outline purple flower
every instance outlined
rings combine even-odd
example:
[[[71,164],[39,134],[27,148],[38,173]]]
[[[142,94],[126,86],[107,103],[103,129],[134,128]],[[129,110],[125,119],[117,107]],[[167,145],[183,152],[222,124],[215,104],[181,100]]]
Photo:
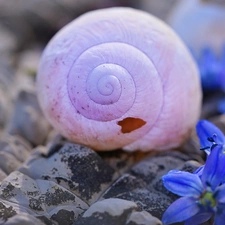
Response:
[[[224,223],[220,221],[225,221],[225,184],[220,185],[224,179],[225,175],[225,154],[222,145],[215,145],[212,149],[206,161],[206,163],[202,171],[201,178],[196,174],[191,173],[182,171],[171,171],[166,175],[162,177],[164,185],[168,190],[182,197],[177,200],[171,204],[165,212],[162,218],[162,221],[165,225],[183,221],[186,221],[185,224],[186,225],[200,224],[207,221],[214,215],[215,224],[220,225]]]

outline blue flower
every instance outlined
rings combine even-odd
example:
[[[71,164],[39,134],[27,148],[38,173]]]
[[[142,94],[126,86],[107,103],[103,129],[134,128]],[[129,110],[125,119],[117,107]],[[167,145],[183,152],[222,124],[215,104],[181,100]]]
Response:
[[[224,86],[225,76],[225,63],[224,65],[225,59],[225,45],[222,49],[221,55],[218,57],[216,56],[211,48],[207,47],[206,47],[202,49],[200,57],[195,57],[198,64],[199,70],[200,71],[201,79],[202,86],[205,91],[224,90],[225,90],[225,84]]]
[[[196,127],[196,131],[198,136],[200,140],[201,149],[205,150],[208,155],[210,152],[211,147],[215,145],[224,145],[225,143],[225,137],[221,130],[213,124],[210,122],[206,120],[201,120],[197,123]]]
[[[191,225],[200,224],[207,221],[214,215],[215,224],[220,225],[224,223],[225,219],[225,184],[220,185],[224,179],[225,175],[225,155],[222,145],[215,145],[211,150],[211,152],[208,157],[205,165],[202,171],[201,177],[197,176],[199,175],[183,171],[171,171],[166,175],[162,177],[163,182],[165,187],[170,191],[182,197],[177,200],[171,204],[165,212],[162,218],[162,221],[165,225],[183,221],[186,221],[184,225]]]

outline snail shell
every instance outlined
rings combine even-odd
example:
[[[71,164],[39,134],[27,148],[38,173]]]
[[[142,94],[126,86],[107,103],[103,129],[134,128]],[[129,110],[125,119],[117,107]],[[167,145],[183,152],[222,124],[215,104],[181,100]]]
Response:
[[[110,150],[122,147],[128,151],[137,150],[147,151],[153,149],[166,149],[178,146],[188,137],[198,118],[200,110],[201,94],[198,72],[194,63],[189,53],[182,43],[170,28],[158,19],[144,12],[128,8],[110,8],[89,12],[74,20],[58,32],[47,45],[42,57],[37,77],[37,89],[39,101],[44,113],[50,122],[62,135],[75,142],[87,145],[97,150]]]

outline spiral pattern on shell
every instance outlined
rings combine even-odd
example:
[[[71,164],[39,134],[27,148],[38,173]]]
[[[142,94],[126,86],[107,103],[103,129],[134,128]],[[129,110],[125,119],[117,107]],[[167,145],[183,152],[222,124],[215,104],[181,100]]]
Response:
[[[98,150],[109,150],[124,147],[129,150],[135,150],[166,149],[181,144],[195,123],[199,115],[201,94],[197,70],[188,52],[176,35],[161,21],[146,13],[137,10],[126,8],[113,8],[89,12],[71,22],[55,35],[44,51],[37,76],[37,86],[39,101],[46,116],[54,127],[70,140],[90,146]]]

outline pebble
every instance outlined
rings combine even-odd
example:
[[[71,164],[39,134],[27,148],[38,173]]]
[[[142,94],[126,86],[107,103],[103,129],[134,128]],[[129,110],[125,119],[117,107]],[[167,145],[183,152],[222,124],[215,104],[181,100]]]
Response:
[[[108,199],[106,199],[95,203],[84,213],[82,217],[78,218],[74,224],[72,225],[91,225],[95,224],[108,225],[115,225],[113,224],[120,225],[162,225],[161,221],[158,219],[150,215],[148,212],[144,211],[140,212],[136,210],[138,210],[138,206],[134,202],[120,199],[112,198]]]
[[[75,195],[94,209],[94,205],[99,201],[113,198],[126,200],[131,202],[137,204],[139,211],[145,211],[155,217],[160,218],[165,210],[177,197],[165,189],[161,180],[162,175],[166,174],[170,169],[178,169],[192,172],[202,165],[194,161],[187,155],[180,152],[175,152],[155,153],[144,157],[140,156],[138,158],[136,153],[117,152],[117,159],[114,164],[109,158],[109,155],[96,152],[84,146],[64,141],[58,136],[58,142],[54,148],[50,145],[51,151],[46,151],[46,147],[38,147],[32,154],[29,159],[17,170],[35,180],[42,180],[54,182],[61,186]],[[79,224],[86,224],[86,219],[75,221]],[[116,153],[112,152],[112,158],[115,158]],[[92,211],[87,211],[82,218],[89,213]],[[120,172],[116,171],[117,168],[121,168]],[[123,156],[120,162],[119,155]]]
[[[176,198],[178,197],[165,189],[162,183],[161,177],[165,174],[170,170],[178,169],[183,167],[186,161],[191,160],[188,156],[183,154],[179,152],[174,152],[170,151],[172,152],[159,154],[145,158],[135,165],[128,171],[119,178],[108,188],[102,196],[101,199],[114,198],[119,198],[129,200],[135,202],[141,209],[146,211],[157,218],[161,218],[163,213],[167,208]],[[193,170],[197,169],[196,166]]]
[[[3,223],[6,225],[45,225],[45,223],[33,216],[28,214],[22,213],[21,214],[17,214],[14,216],[8,219],[7,222]]]
[[[51,223],[66,224],[72,224],[74,220],[88,208],[87,204],[75,195],[66,189],[52,181],[44,180],[35,180],[23,174],[18,171],[14,171],[6,178],[2,181],[0,191],[0,213],[1,211],[0,218],[6,221],[13,216],[22,212],[29,214],[36,217],[44,222],[49,220]],[[18,202],[20,203],[18,206]],[[65,221],[65,223],[61,222]]]
[[[24,138],[32,144],[33,146],[42,145],[45,143],[46,139],[51,128],[50,125],[44,117],[38,103],[37,97],[36,97],[35,93],[26,91],[27,90],[23,90],[18,93],[18,96],[15,102],[15,106],[14,107],[12,116],[6,129],[6,132],[12,135],[18,135]]]
[[[43,179],[56,182],[58,184],[69,190],[77,196],[84,200],[87,204],[91,204],[97,200],[106,188],[110,186],[113,181],[118,177],[118,173],[110,166],[105,162],[101,158],[96,152],[87,147],[80,145],[67,142],[60,148],[54,150],[57,152],[52,152],[52,154],[47,157],[43,156],[43,150],[38,150],[32,155],[28,161],[19,168],[19,171],[25,174],[34,179]]]

